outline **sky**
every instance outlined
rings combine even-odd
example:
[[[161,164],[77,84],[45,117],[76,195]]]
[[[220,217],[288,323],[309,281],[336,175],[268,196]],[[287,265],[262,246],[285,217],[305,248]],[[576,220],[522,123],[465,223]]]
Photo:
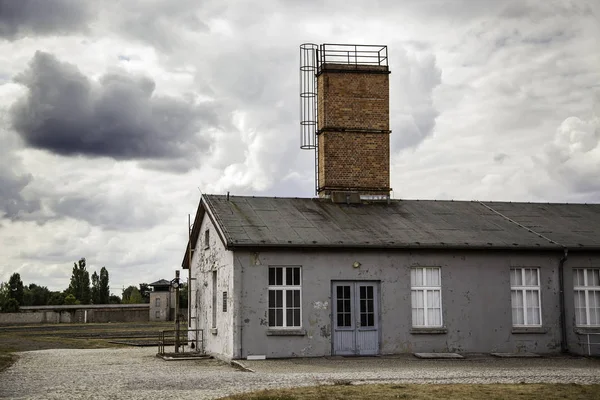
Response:
[[[600,0],[479,1],[403,0],[264,1],[116,0],[110,2],[74,0],[0,0],[0,282],[18,272],[25,284],[35,283],[56,291],[67,288],[74,261],[85,256],[89,273],[107,267],[112,292],[119,295],[124,287],[171,278],[180,267],[187,241],[189,213],[193,219],[201,193],[240,195],[314,197],[314,153],[300,149],[299,100],[299,46],[303,43],[343,43],[388,45],[390,69],[391,183],[393,198],[600,203]]]

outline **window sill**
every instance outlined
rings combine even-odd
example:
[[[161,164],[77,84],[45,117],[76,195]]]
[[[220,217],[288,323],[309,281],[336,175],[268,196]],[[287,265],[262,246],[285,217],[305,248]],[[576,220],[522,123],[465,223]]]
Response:
[[[580,327],[575,327],[574,331],[578,334],[584,334],[582,335],[589,334],[600,334],[600,326],[588,326],[590,327],[584,326],[578,326]]]
[[[266,335],[269,336],[306,336],[306,330],[302,329],[268,329]]]
[[[548,329],[543,327],[513,327],[512,330],[512,334],[544,334],[548,333]]]
[[[448,330],[444,327],[421,327],[419,328],[411,328],[410,331],[411,334],[446,334]]]
[[[211,334],[216,335],[218,334],[218,328],[211,328],[210,331]]]

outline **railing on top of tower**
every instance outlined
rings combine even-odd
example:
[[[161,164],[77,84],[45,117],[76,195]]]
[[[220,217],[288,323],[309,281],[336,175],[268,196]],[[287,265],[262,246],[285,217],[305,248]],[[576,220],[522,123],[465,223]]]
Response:
[[[388,53],[386,45],[367,45],[345,44],[320,44],[316,54],[318,72],[324,64],[337,64],[355,66],[358,70],[358,66],[375,66],[384,67],[387,71],[388,63]]]

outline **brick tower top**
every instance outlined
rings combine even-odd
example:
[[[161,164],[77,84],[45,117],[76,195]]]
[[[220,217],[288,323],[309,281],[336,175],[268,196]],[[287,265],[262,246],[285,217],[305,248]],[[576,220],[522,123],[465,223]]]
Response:
[[[313,147],[316,151],[316,188],[319,196],[330,198],[335,201],[360,201],[360,199],[387,199],[390,193],[389,164],[389,70],[387,62],[387,46],[322,45],[315,49],[314,87],[315,99],[315,139]]]

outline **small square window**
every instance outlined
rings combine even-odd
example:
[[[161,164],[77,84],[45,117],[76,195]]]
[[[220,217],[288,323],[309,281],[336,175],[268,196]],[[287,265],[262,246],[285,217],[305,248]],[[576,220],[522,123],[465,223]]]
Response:
[[[160,303],[160,298],[156,298],[155,301],[155,307],[160,307],[161,301]]]

